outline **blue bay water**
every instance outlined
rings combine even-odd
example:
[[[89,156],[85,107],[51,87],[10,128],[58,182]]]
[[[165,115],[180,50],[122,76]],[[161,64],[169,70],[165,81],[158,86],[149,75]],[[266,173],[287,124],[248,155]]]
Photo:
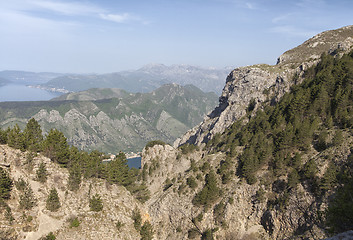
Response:
[[[61,95],[61,93],[56,93],[36,88],[31,88],[24,85],[11,84],[0,87],[0,102],[9,101],[40,101],[49,100],[53,98]]]
[[[130,168],[134,167],[134,168],[138,169],[141,168],[141,157],[134,157],[136,158],[131,158],[127,159],[128,161],[127,163]]]

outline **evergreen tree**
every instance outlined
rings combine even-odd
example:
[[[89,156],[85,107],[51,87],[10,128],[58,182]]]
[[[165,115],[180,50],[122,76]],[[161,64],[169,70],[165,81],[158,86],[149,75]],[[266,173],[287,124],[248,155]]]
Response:
[[[63,165],[66,166],[67,163],[68,165],[70,151],[69,150],[69,146],[67,142],[67,140],[63,133],[55,129],[51,129],[50,131],[43,142],[43,153],[53,161]]]
[[[195,196],[193,200],[193,204],[197,206],[203,205],[207,207],[208,206],[215,202],[220,196],[220,190],[218,187],[216,175],[212,169],[206,176],[205,180],[205,184],[202,190],[197,194]]]
[[[9,127],[7,130],[4,130],[0,128],[0,144],[7,144],[8,136]]]
[[[9,146],[20,150],[23,151],[25,150],[25,141],[23,133],[22,133],[20,128],[17,123],[13,128],[8,131],[7,142]]]
[[[46,208],[50,211],[54,212],[58,210],[61,206],[59,197],[56,188],[53,188],[51,189],[46,202]]]
[[[10,198],[10,194],[13,186],[13,182],[10,177],[8,172],[4,169],[1,166],[0,169],[0,202],[2,198],[3,199],[8,199]]]
[[[29,210],[31,209],[36,205],[37,201],[35,197],[32,189],[28,183],[25,189],[21,193],[19,202],[21,210],[22,209]]]
[[[68,186],[69,190],[74,191],[79,189],[81,181],[82,176],[80,166],[76,164],[75,165],[70,167],[69,172]]]
[[[31,118],[28,122],[25,129],[23,133],[24,135],[25,142],[26,148],[32,151],[36,152],[41,150],[41,144],[43,140],[43,137],[41,127],[37,121],[33,118]]]
[[[36,173],[36,177],[38,181],[42,183],[46,182],[48,174],[47,169],[46,171],[46,166],[44,162],[41,162],[38,169],[37,169]]]

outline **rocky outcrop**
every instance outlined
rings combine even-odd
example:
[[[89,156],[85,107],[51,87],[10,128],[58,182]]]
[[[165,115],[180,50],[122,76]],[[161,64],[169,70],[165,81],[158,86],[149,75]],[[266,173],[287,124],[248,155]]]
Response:
[[[123,187],[115,185],[111,185],[104,181],[99,179],[87,179],[81,183],[80,189],[74,192],[67,190],[68,178],[69,177],[68,170],[54,163],[47,158],[40,155],[35,156],[32,162],[29,164],[27,158],[27,153],[16,150],[11,148],[6,145],[0,145],[0,161],[10,165],[6,170],[14,181],[21,179],[28,182],[37,204],[30,210],[20,209],[21,192],[14,185],[11,194],[11,198],[5,202],[11,210],[10,214],[12,217],[11,224],[9,224],[9,216],[2,211],[0,215],[0,239],[16,239],[37,240],[53,231],[57,239],[67,240],[72,239],[138,239],[140,236],[133,226],[132,213],[135,207],[141,210],[141,214],[147,214],[144,210],[142,204],[138,201]],[[46,209],[46,202],[50,189],[54,187],[57,189],[61,205],[58,211],[52,212]],[[103,203],[103,210],[100,212],[94,212],[90,210],[89,203],[89,198],[97,193],[100,195]],[[36,171],[41,162],[45,163],[48,174],[47,182],[43,183],[36,181]],[[70,219],[77,218],[79,222],[79,227],[74,227],[70,226]],[[117,222],[120,222],[120,229],[117,229]]]
[[[189,232],[193,229],[198,231],[195,236],[199,236],[208,229],[219,229],[214,233],[215,239],[324,239],[328,235],[321,220],[333,192],[329,191],[319,197],[313,193],[311,183],[306,181],[299,183],[288,191],[286,195],[282,195],[288,180],[285,175],[270,184],[266,183],[271,176],[267,170],[262,170],[257,173],[257,178],[260,179],[256,184],[250,185],[233,175],[232,181],[226,184],[221,184],[221,177],[217,179],[218,185],[222,190],[222,196],[210,207],[197,206],[193,201],[196,193],[200,192],[204,185],[204,173],[202,169],[206,162],[210,167],[216,169],[220,166],[220,162],[226,158],[226,154],[222,153],[209,154],[203,150],[195,151],[186,155],[180,155],[180,149],[175,149],[169,146],[155,146],[147,151],[145,150],[142,158],[143,166],[153,167],[153,160],[158,164],[146,181],[152,193],[149,201],[145,203],[155,230],[157,239],[188,239]],[[303,161],[314,160],[318,167],[317,178],[323,177],[328,168],[328,163],[334,159],[335,165],[339,166],[345,163],[350,155],[353,138],[348,134],[344,134],[345,142],[338,147],[329,148],[320,153],[313,149],[303,156]],[[197,188],[191,188],[187,182],[190,177],[195,178],[197,183]],[[167,177],[171,180],[167,186],[166,182]],[[236,170],[237,162],[231,169]],[[280,200],[285,202],[281,207]],[[197,178],[199,174],[202,178]]]
[[[218,107],[205,117],[202,123],[190,130],[174,142],[175,147],[188,143],[200,145],[205,143],[217,133],[221,133],[236,120],[244,116],[251,100],[255,103],[270,101],[277,101],[285,92],[289,91],[290,86],[301,82],[303,74],[307,68],[315,64],[323,53],[339,56],[353,49],[353,25],[334,30],[323,32],[306,41],[301,45],[286,52],[279,57],[276,66],[262,65],[256,65],[238,68],[232,71],[227,77],[226,84],[220,97]],[[297,78],[292,78],[297,75]]]

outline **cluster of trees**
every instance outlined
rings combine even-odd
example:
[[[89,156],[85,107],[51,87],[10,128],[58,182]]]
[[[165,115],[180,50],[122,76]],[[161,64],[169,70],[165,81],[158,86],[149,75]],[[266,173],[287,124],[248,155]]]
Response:
[[[8,128],[5,130],[0,129],[0,144],[7,144],[14,148],[35,153],[39,152],[50,158],[54,162],[59,164],[63,167],[68,168],[69,172],[68,189],[72,191],[79,189],[82,179],[95,177],[105,179],[112,184],[116,184],[124,186],[130,191],[139,199],[142,201],[148,200],[149,194],[146,187],[137,183],[138,170],[133,168],[131,169],[128,167],[126,157],[124,153],[120,152],[114,160],[105,163],[101,160],[109,158],[104,153],[97,151],[87,152],[78,150],[76,147],[69,145],[66,138],[63,133],[56,129],[52,129],[43,137],[42,131],[38,122],[33,118],[31,118],[22,132],[17,124],[12,128]],[[37,172],[37,181],[46,182],[47,174],[44,163],[41,163]]]
[[[247,116],[251,119],[244,125],[239,121],[235,122],[225,134],[213,138],[208,144],[209,149],[225,151],[231,156],[235,155],[233,149],[237,146],[245,146],[244,151],[240,157],[239,175],[245,177],[249,184],[256,183],[255,172],[267,164],[276,175],[286,174],[288,169],[295,168],[300,171],[300,163],[295,161],[293,153],[307,151],[312,143],[320,151],[328,147],[327,136],[327,131],[335,127],[336,135],[331,144],[339,145],[342,141],[342,129],[353,127],[353,53],[349,53],[338,60],[329,55],[323,55],[319,64],[306,72],[306,77],[303,83],[292,87],[290,93],[285,94],[279,103],[273,106],[267,105],[253,117]]]
[[[303,82],[292,87],[290,92],[285,94],[281,100],[275,105],[265,104],[262,109],[257,111],[256,115],[250,113],[254,108],[253,101],[248,108],[249,114],[245,117],[249,119],[245,125],[243,119],[236,122],[223,134],[219,134],[206,144],[210,151],[225,151],[230,158],[236,157],[236,146],[243,146],[244,150],[239,157],[237,174],[245,178],[249,184],[253,184],[258,180],[256,176],[257,171],[264,168],[268,169],[274,181],[278,176],[288,176],[288,186],[283,195],[300,181],[311,181],[314,193],[321,194],[337,186],[337,182],[341,182],[345,179],[345,187],[338,191],[337,198],[331,206],[336,206],[346,213],[353,215],[350,211],[346,211],[347,205],[352,206],[353,200],[348,193],[348,186],[352,186],[352,175],[343,178],[336,166],[331,166],[321,179],[316,178],[317,168],[314,160],[309,161],[304,164],[301,159],[301,154],[307,152],[313,145],[318,152],[332,146],[339,146],[343,141],[342,131],[349,132],[353,125],[353,51],[340,58],[335,58],[329,55],[322,55],[321,60],[318,64],[305,72],[305,78]],[[353,220],[347,217],[344,224],[340,224],[342,231],[342,226],[352,226]],[[285,202],[285,198],[276,200]]]

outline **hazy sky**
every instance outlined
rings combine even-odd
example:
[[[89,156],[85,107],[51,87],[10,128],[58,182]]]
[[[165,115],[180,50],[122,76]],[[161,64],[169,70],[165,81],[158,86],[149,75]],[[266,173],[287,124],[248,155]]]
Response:
[[[100,73],[139,68],[147,63],[180,64],[220,67],[230,66],[234,67],[259,63],[275,64],[277,57],[285,51],[298,45],[307,39],[320,32],[353,24],[353,0],[199,0],[51,0],[0,0],[0,70],[10,69],[15,70],[87,73]]]

